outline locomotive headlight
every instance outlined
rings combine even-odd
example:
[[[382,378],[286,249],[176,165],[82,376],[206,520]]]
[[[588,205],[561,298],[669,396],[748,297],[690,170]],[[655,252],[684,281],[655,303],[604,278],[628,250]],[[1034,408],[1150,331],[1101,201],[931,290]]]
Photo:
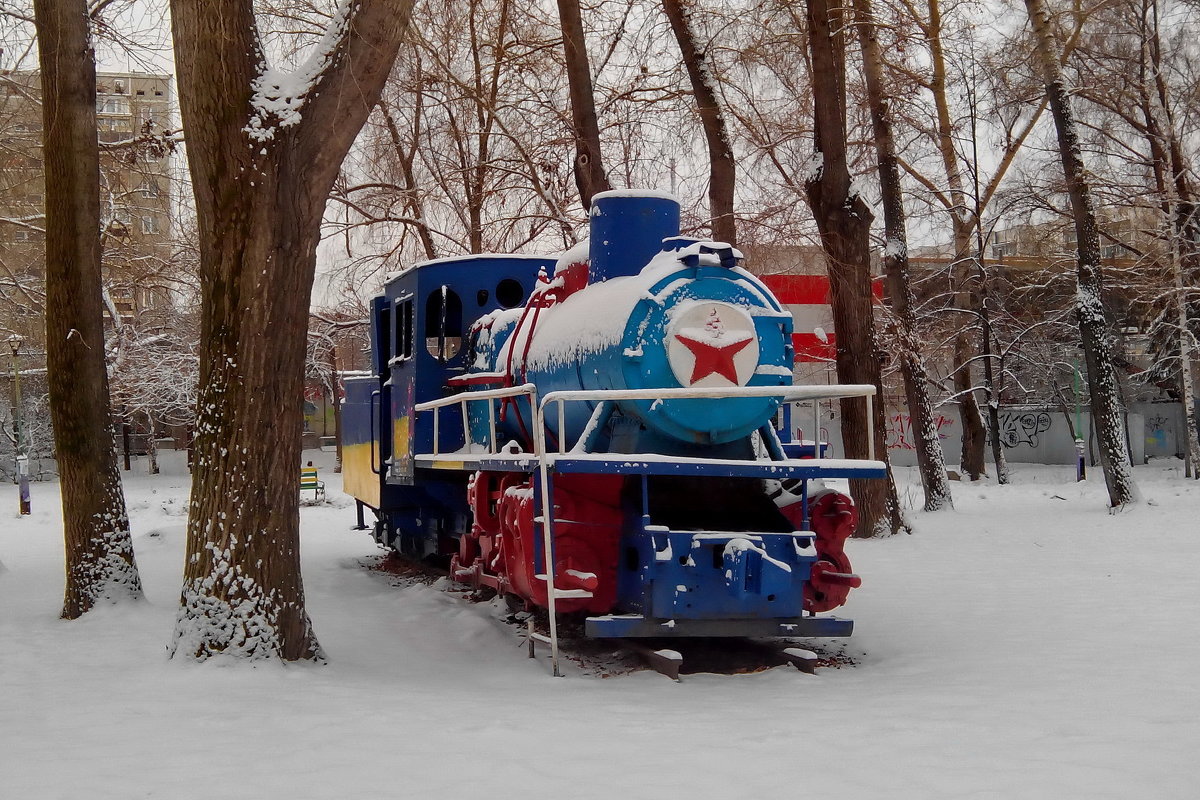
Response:
[[[753,318],[744,310],[728,303],[713,301],[697,301],[679,310],[668,327],[665,339],[668,359],[672,372],[682,387],[722,387],[743,386],[748,383],[759,365],[759,345]]]

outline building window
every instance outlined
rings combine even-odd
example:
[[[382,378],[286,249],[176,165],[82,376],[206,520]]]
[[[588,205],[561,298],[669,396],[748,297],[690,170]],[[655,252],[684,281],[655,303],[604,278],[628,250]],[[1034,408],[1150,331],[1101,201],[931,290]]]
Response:
[[[44,232],[40,230],[27,228],[19,228],[13,231],[13,241],[20,243],[31,243],[44,241]]]
[[[100,118],[98,121],[98,128],[102,131],[128,132],[130,130],[128,118]]]
[[[160,195],[160,189],[156,181],[146,178],[139,187],[140,194],[144,198],[158,198]]]
[[[101,96],[97,102],[97,113],[102,114],[107,114],[128,115],[130,111],[129,101],[128,97],[122,96]]]
[[[153,216],[143,216],[141,219],[141,229],[143,234],[157,234],[161,232],[160,224],[157,217]]]

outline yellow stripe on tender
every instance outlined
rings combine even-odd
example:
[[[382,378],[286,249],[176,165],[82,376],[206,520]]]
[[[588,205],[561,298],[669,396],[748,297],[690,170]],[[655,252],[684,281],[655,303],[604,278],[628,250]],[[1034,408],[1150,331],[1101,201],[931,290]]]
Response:
[[[344,445],[342,454],[343,472],[343,486],[345,492],[373,508],[380,508],[380,476],[372,471],[371,453],[372,447],[370,441],[351,445]],[[376,459],[379,451],[376,449]]]

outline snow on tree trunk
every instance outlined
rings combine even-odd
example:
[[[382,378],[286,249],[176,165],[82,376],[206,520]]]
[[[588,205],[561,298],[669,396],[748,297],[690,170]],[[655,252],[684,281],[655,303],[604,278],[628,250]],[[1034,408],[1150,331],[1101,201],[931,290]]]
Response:
[[[870,0],[855,0],[855,13],[864,63],[864,70],[874,132],[885,226],[884,270],[887,275],[901,350],[899,358],[909,412],[916,441],[916,452],[924,493],[924,511],[933,511],[952,506],[952,497],[941,442],[937,432],[927,386],[928,380],[920,341],[915,332],[912,291],[909,279],[906,224],[899,170],[888,109],[890,101],[883,87],[883,64]]]
[[[992,331],[990,319],[990,309],[986,292],[980,302],[981,331],[983,344],[982,350],[985,378],[984,384],[988,410],[987,420],[989,437],[995,466],[997,483],[1003,485],[1009,483],[1009,473],[1000,433],[999,412],[1000,405],[995,382],[992,347]],[[978,258],[982,259],[982,244]]]
[[[688,74],[707,143],[709,158],[709,198],[712,236],[714,240],[736,245],[736,222],[734,214],[736,175],[735,161],[724,116],[719,103],[710,64],[702,47],[697,41],[691,18],[692,11],[691,0],[663,0],[663,7],[672,29]]]
[[[41,68],[44,139],[46,226],[46,334],[48,386],[63,509],[66,562],[66,587],[62,617],[71,619],[81,616],[99,602],[141,597],[141,590],[115,452],[106,367],[101,296],[99,174],[95,68],[86,3],[81,0],[36,0],[35,13]]]
[[[869,230],[873,215],[861,197],[852,190],[846,152],[845,81],[845,31],[843,9],[827,0],[807,0],[815,122],[816,167],[805,179],[805,188],[819,230],[829,272],[832,314],[837,337],[836,366],[839,383],[881,385],[879,361],[875,342],[871,288]],[[900,532],[904,525],[889,464],[887,480],[850,480],[850,489],[860,514],[857,538]],[[867,458],[870,439],[874,436],[876,458],[888,462],[884,440],[884,413],[881,402],[874,403],[874,419],[868,420],[862,400],[842,400],[842,433],[846,458]]]
[[[157,455],[157,443],[156,439],[154,418],[148,411],[145,415],[146,425],[146,449],[148,464],[148,474],[155,475],[160,472]]]
[[[574,168],[576,183],[584,209],[590,209],[591,199],[595,194],[611,189],[603,164],[600,143],[599,127],[579,0],[557,0],[565,57],[571,108],[572,128],[576,149]]]
[[[1042,0],[1025,0],[1034,32],[1036,52],[1056,126],[1060,154],[1070,198],[1078,246],[1076,305],[1082,345],[1087,366],[1091,409],[1098,441],[1100,462],[1104,473],[1111,507],[1122,507],[1137,502],[1138,494],[1132,473],[1110,337],[1105,320],[1100,271],[1100,247],[1093,202],[1082,159],[1077,129],[1065,85],[1060,73],[1059,63],[1046,9]]]
[[[250,658],[321,659],[321,651],[306,612],[300,571],[298,494],[306,336],[316,248],[325,202],[344,157],[379,96],[408,23],[411,3],[380,0],[342,1],[321,41],[296,72],[284,74],[268,67],[258,35],[251,0],[224,0],[218,9],[201,0],[173,0],[172,18],[180,96],[200,231],[201,361],[184,579],[172,653],[202,660],[218,654]]]

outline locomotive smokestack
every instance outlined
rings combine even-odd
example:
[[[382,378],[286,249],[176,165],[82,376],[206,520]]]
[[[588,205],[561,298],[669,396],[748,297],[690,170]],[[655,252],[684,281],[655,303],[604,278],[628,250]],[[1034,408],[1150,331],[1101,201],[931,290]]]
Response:
[[[679,235],[680,209],[678,200],[669,193],[651,190],[617,190],[597,194],[592,199],[590,226],[590,283],[597,283],[616,277],[637,274],[662,248],[663,239]]]

